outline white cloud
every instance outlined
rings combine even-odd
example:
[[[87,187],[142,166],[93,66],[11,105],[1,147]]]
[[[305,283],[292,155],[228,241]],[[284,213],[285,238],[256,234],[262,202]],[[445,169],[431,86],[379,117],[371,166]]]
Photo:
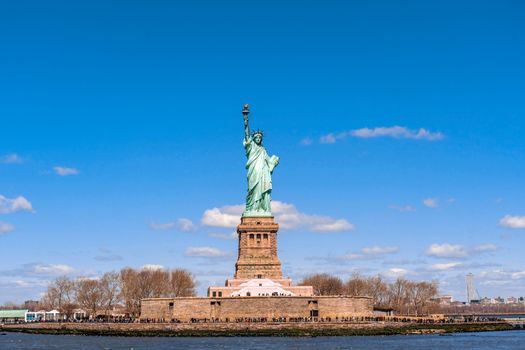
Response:
[[[234,205],[230,206],[225,206],[218,208],[214,208],[206,210],[202,216],[201,223],[206,226],[232,228],[236,227],[240,222],[240,218],[244,209],[244,205]]]
[[[425,255],[438,257],[443,258],[460,258],[469,256],[464,247],[460,245],[454,245],[446,243],[444,244],[433,244],[428,248]]]
[[[29,289],[33,291],[42,289],[47,288],[49,284],[49,280],[45,279],[40,279],[29,278],[25,279],[18,279],[14,280],[10,279],[4,286],[9,286],[10,288],[25,289]],[[46,293],[42,292],[42,296]]]
[[[196,228],[192,221],[188,219],[184,218],[180,218],[173,222],[163,223],[151,223],[149,227],[155,230],[164,230],[177,229],[178,231],[185,232],[191,232],[195,230]]]
[[[494,282],[512,282],[511,280],[517,281],[518,280],[525,280],[525,270],[521,271],[492,270],[490,271],[484,271],[480,272],[476,278],[481,281],[480,284],[497,284]]]
[[[525,271],[521,271],[519,272],[515,272],[511,274],[511,278],[515,280],[524,279],[525,279]]]
[[[0,222],[0,235],[2,234],[6,234],[13,231],[14,230],[14,226],[13,225],[8,223]]]
[[[437,263],[430,266],[431,270],[435,270],[442,271],[454,269],[459,267],[462,266],[462,263],[458,262],[450,262],[448,263]]]
[[[425,140],[434,141],[443,139],[444,135],[440,132],[431,132],[421,127],[419,130],[411,130],[405,127],[394,126],[392,127],[377,127],[372,129],[368,128],[364,128],[353,130],[350,133],[352,136],[362,138],[370,138],[385,137],[400,138],[421,140]]]
[[[186,250],[185,255],[189,257],[195,257],[216,258],[222,258],[231,256],[231,253],[212,247],[190,247]]]
[[[399,249],[398,247],[386,247],[375,246],[371,247],[366,247],[362,249],[362,253],[369,255],[382,255],[387,254],[396,253],[400,250]]]
[[[423,200],[423,204],[427,207],[432,208],[437,208],[439,205],[438,199],[436,198],[428,198]]]
[[[344,260],[362,260],[375,259],[383,257],[384,255],[397,253],[400,249],[397,247],[392,247],[384,246],[386,247],[375,246],[370,247],[366,247],[362,248],[360,252],[356,253],[349,253],[341,257]]]
[[[330,134],[324,135],[320,137],[320,143],[325,144],[331,144],[336,143],[338,138],[345,138],[343,137],[338,137],[331,133]]]
[[[12,154],[10,154],[0,157],[0,163],[9,164],[19,164],[23,163],[23,160],[18,154],[14,153]]]
[[[63,167],[59,166],[55,166],[53,169],[57,175],[62,176],[76,175],[80,173],[80,171],[79,170],[75,168]]]
[[[336,219],[328,216],[310,215],[299,212],[296,207],[292,204],[276,201],[272,201],[272,213],[282,229],[293,229],[304,228],[316,232],[338,232],[351,231],[355,229],[353,224],[344,219]],[[225,206],[218,208],[209,209],[204,212],[201,222],[203,225],[216,227],[235,228],[240,222],[240,218],[244,209],[244,205],[234,205],[232,206]]]
[[[33,271],[34,274],[49,275],[64,275],[69,274],[75,271],[75,269],[70,266],[63,264],[39,264],[34,266]]]
[[[161,265],[155,264],[146,264],[141,267],[142,270],[149,270],[153,271],[158,270],[162,270],[165,268]]]
[[[329,133],[320,137],[319,142],[323,144],[333,144],[340,140],[350,137],[365,138],[370,138],[389,137],[399,139],[407,139],[422,140],[435,141],[443,139],[444,135],[440,132],[432,132],[422,128],[414,130],[399,126],[395,126],[391,127],[364,128],[351,130],[338,133]]]
[[[360,260],[365,258],[366,257],[362,254],[358,253],[349,253],[344,255],[340,258],[343,260]],[[332,260],[334,259],[329,259]]]
[[[307,137],[308,138],[303,138],[300,142],[301,145],[308,146],[312,144],[313,142],[313,140],[312,139]]]
[[[389,277],[394,278],[402,277],[406,275],[409,271],[407,269],[399,268],[389,268],[384,274]]]
[[[311,225],[311,230],[315,232],[338,232],[351,231],[355,229],[355,226],[344,219],[338,219],[336,220],[332,218],[328,217],[317,217],[312,221],[314,221]],[[316,223],[314,222],[319,221]]]
[[[416,210],[415,208],[409,205],[402,206],[394,205],[390,205],[389,208],[392,209],[402,212],[412,212]]]
[[[214,238],[222,239],[227,240],[234,240],[238,239],[238,233],[235,231],[234,230],[231,234],[219,233],[209,233],[208,236]]]
[[[496,245],[492,244],[484,244],[478,245],[468,248],[466,248],[461,245],[456,245],[446,243],[442,244],[433,244],[427,248],[426,253],[427,256],[432,256],[440,258],[465,258],[473,255],[486,253],[494,251],[498,249]]]
[[[294,229],[303,228],[316,232],[322,232],[326,233],[331,232],[340,232],[351,231],[355,229],[355,226],[351,223],[344,219],[337,219],[329,216],[311,215],[300,212],[297,209],[293,204],[286,203],[278,201],[274,201],[272,204],[272,212],[274,213],[276,220],[283,229]]]
[[[500,221],[500,226],[508,228],[517,229],[521,229],[525,228],[525,216],[517,216],[505,215]]]
[[[34,211],[31,203],[23,196],[19,196],[13,199],[9,199],[2,195],[0,195],[0,214],[6,214],[15,212],[20,211],[27,211],[32,212]]]
[[[192,221],[188,219],[184,218],[181,218],[177,220],[177,227],[180,231],[185,232],[189,232],[194,230],[195,228],[195,227]]]

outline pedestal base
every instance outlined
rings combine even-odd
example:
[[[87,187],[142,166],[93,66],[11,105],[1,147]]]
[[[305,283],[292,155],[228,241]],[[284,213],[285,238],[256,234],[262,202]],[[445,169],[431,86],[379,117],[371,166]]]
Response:
[[[238,259],[236,263],[235,279],[262,279],[266,278],[273,279],[282,279],[282,273],[281,264],[277,255],[277,233],[279,226],[274,221],[273,216],[243,216],[237,228],[239,239],[239,244]]]

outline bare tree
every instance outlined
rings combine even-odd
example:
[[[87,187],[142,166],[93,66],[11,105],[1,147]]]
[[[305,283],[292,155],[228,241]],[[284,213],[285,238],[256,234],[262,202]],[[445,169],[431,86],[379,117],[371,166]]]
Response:
[[[338,277],[334,276],[324,273],[325,274],[317,274],[311,275],[302,280],[299,284],[300,285],[312,286],[314,290],[314,295],[341,295],[344,291],[343,284],[342,280]]]
[[[113,306],[120,301],[121,291],[121,285],[120,274],[117,272],[106,272],[102,277],[99,283],[102,294],[102,299],[101,303],[103,308],[106,319],[108,318],[108,315]]]
[[[354,296],[361,296],[368,295],[368,282],[366,277],[364,277],[357,273],[354,273],[350,279],[345,283],[344,288],[346,294]]]
[[[147,298],[168,297],[191,296],[196,295],[194,278],[188,271],[181,269],[176,269],[171,271],[158,269],[149,269],[135,270],[131,268],[125,268],[120,271],[121,291],[121,296],[124,303],[129,314],[136,318],[140,313],[140,304],[142,299]]]
[[[133,317],[137,317],[140,313],[140,304],[141,296],[140,287],[138,283],[138,272],[131,268],[125,268],[120,271],[121,289],[121,297],[129,314]]]
[[[407,290],[409,281],[403,278],[397,278],[395,282],[388,285],[388,302],[389,306],[399,311],[401,311],[403,307],[407,302],[408,298]]]
[[[83,278],[76,281],[77,298],[79,305],[85,309],[92,318],[97,317],[97,310],[101,309],[103,305],[103,294],[100,282],[99,280]]]
[[[76,294],[75,285],[73,281],[67,277],[63,276],[58,278],[52,282],[50,284],[45,295],[43,296],[41,304],[46,308],[51,309],[56,309],[64,315],[66,319],[70,318],[76,305],[75,304]]]
[[[378,276],[371,277],[367,279],[367,291],[369,296],[373,297],[375,305],[380,306],[387,306],[388,300],[389,299],[388,294],[388,284],[380,275],[376,275]]]
[[[193,276],[187,271],[183,269],[176,269],[169,272],[169,288],[167,296],[172,297],[179,297],[196,296],[196,289],[195,291],[196,284]]]
[[[413,298],[412,302],[414,306],[414,311],[416,316],[424,314],[428,314],[429,307],[433,305],[432,299],[438,296],[438,291],[437,282],[413,282]]]

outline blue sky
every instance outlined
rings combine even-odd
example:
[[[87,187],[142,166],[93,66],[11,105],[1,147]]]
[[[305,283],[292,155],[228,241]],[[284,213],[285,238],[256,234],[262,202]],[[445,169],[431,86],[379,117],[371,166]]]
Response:
[[[230,237],[246,190],[241,105],[250,103],[252,127],[264,129],[267,151],[282,158],[273,178],[276,218],[280,220],[279,251],[285,274],[297,280],[312,272],[334,273],[345,279],[354,272],[440,281],[442,293],[464,300],[465,273],[473,272],[480,296],[525,296],[525,190],[523,184],[525,169],[525,43],[524,4],[518,1],[365,1],[265,1],[258,2],[96,1],[26,1],[0,3],[0,253],[0,302],[37,298],[55,276],[95,276],[127,266],[156,265],[187,268],[196,275],[202,295],[209,284],[221,284],[233,274],[237,242]]]

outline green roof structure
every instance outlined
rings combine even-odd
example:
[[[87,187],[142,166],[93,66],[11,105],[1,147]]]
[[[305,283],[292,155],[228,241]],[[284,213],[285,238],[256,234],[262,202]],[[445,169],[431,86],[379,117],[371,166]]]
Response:
[[[21,318],[21,319],[25,318],[25,315],[28,311],[28,309],[24,309],[20,310],[0,310],[0,319],[5,318]]]

